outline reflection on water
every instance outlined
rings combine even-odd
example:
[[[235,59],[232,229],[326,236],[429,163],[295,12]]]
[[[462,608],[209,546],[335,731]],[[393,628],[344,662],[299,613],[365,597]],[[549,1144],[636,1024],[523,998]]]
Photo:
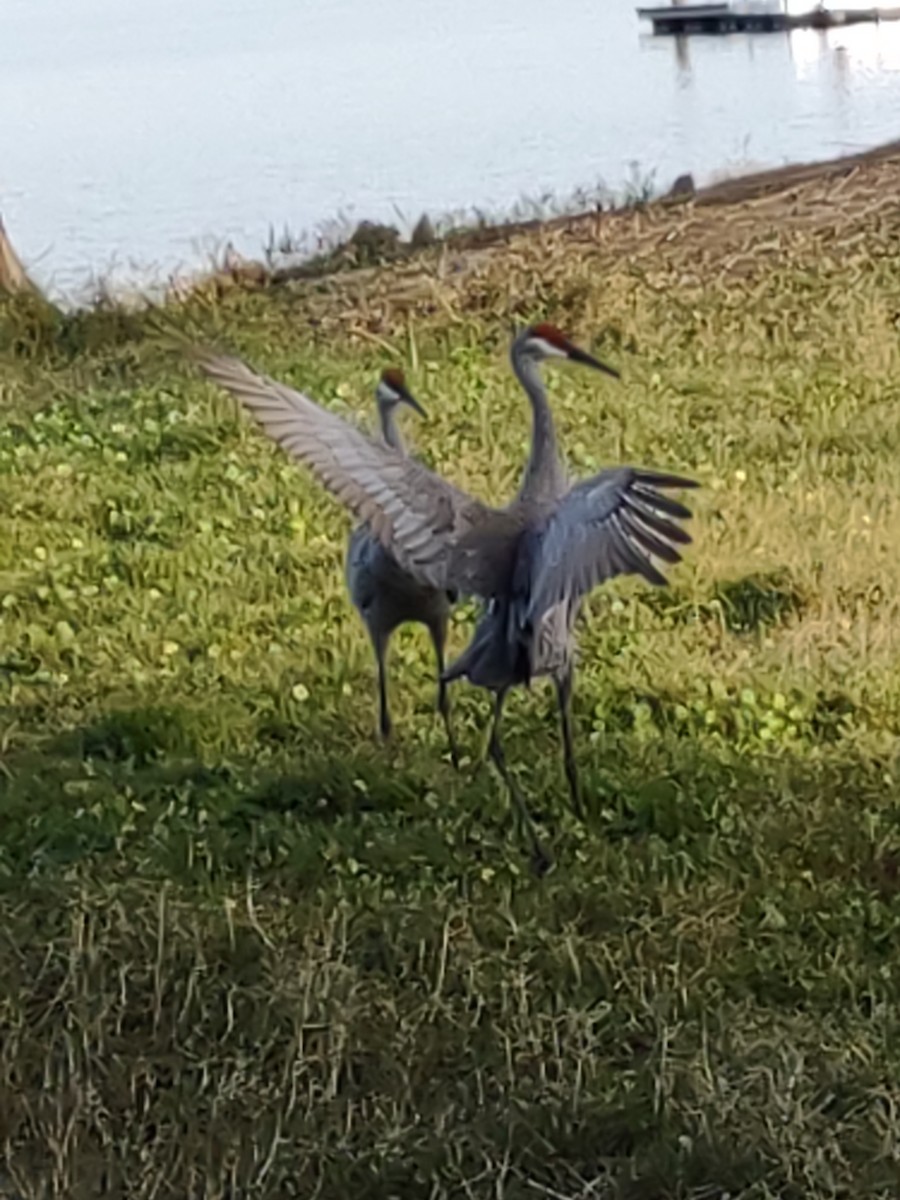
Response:
[[[798,80],[809,79],[830,62],[837,72],[842,72],[849,83],[856,81],[867,86],[877,82],[877,76],[883,73],[900,73],[900,22],[883,22],[819,31],[810,29],[794,31],[788,35],[792,58],[796,67]]]
[[[753,36],[654,38],[634,14],[635,0],[491,0],[432,0],[427,24],[414,0],[332,0],[325,6],[286,0],[159,0],[141,8],[110,0],[5,0],[0,56],[0,112],[17,115],[0,123],[0,209],[23,257],[41,281],[69,292],[91,271],[127,275],[162,274],[197,264],[204,246],[231,241],[244,252],[257,253],[272,227],[310,230],[336,214],[413,222],[424,208],[436,214],[473,206],[502,212],[524,195],[568,194],[581,185],[624,186],[634,162],[661,187],[686,170],[700,182],[718,173],[854,151],[900,136],[900,23]]]

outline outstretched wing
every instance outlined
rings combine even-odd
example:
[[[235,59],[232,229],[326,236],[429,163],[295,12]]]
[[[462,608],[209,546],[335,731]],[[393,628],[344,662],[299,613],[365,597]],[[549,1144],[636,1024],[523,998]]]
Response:
[[[530,540],[525,622],[534,630],[543,614],[564,598],[579,599],[602,582],[622,574],[638,574],[654,585],[664,585],[667,580],[653,561],[654,557],[669,565],[679,562],[681,557],[678,547],[692,542],[690,536],[677,522],[691,518],[691,511],[664,493],[667,489],[696,488],[698,482],[682,477],[629,467],[605,470],[575,486],[560,502],[540,532]]]
[[[514,550],[517,529],[514,519],[468,495],[417,462],[376,440],[303,394],[258,373],[237,358],[205,350],[194,350],[192,355],[206,375],[237,398],[270,437],[309,468],[320,482],[356,516],[367,523],[373,534],[407,571],[423,583],[472,595],[489,596],[498,588]]]

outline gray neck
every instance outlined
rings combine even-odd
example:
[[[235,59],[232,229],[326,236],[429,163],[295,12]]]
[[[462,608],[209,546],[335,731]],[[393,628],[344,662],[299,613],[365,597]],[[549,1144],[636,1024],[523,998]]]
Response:
[[[396,405],[392,403],[386,403],[378,402],[378,410],[382,436],[385,443],[403,455],[405,451],[405,446],[395,419],[395,413]]]
[[[519,499],[542,501],[556,499],[564,494],[567,486],[566,471],[559,452],[553,417],[536,362],[532,357],[521,353],[518,344],[514,342],[511,357],[513,369],[530,402],[532,411],[532,443],[519,492]]]

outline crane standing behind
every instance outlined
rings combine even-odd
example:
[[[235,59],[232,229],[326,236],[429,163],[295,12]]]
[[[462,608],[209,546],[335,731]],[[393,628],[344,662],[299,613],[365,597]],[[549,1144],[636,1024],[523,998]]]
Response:
[[[310,468],[323,485],[363,521],[379,541],[413,577],[432,587],[483,598],[487,604],[467,649],[443,675],[445,682],[462,676],[496,694],[490,751],[530,834],[535,869],[543,873],[552,861],[540,842],[524,801],[506,767],[498,732],[504,699],[510,688],[547,673],[554,678],[560,700],[569,784],[575,805],[579,800],[568,708],[572,682],[573,624],[583,598],[601,583],[622,574],[635,574],[657,586],[667,582],[653,558],[672,565],[681,560],[679,548],[692,540],[677,522],[691,517],[690,510],[665,494],[666,490],[697,487],[692,479],[629,466],[608,468],[570,487],[559,454],[552,414],[536,368],[545,358],[560,358],[612,372],[576,346],[555,326],[542,323],[525,329],[513,342],[512,363],[532,405],[533,443],[518,496],[504,508],[494,508],[474,498],[414,460],[373,439],[297,391],[256,373],[239,359],[200,349],[194,355],[206,375],[237,397],[273,439]]]
[[[430,635],[436,656],[438,676],[438,708],[443,719],[454,766],[458,766],[458,754],[451,724],[447,686],[442,677],[444,670],[444,654],[450,610],[457,597],[455,591],[430,586],[403,569],[387,549],[375,538],[365,523],[354,528],[349,541],[346,562],[346,579],[351,598],[369,634],[377,664],[379,697],[379,729],[382,739],[388,739],[392,729],[387,690],[387,655],[391,636],[396,628],[405,622],[417,622],[425,625]],[[383,443],[404,456],[405,448],[395,418],[396,405],[405,403],[424,417],[426,413],[407,388],[403,374],[399,369],[389,368],[383,372],[376,389],[376,400]]]

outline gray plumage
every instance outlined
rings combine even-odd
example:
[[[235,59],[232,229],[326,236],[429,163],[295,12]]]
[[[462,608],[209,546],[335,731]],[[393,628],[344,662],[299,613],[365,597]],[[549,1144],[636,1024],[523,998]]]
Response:
[[[522,527],[508,566],[506,587],[492,594],[466,651],[445,671],[445,681],[467,677],[472,684],[494,691],[495,700],[489,750],[530,833],[535,865],[543,871],[551,861],[539,839],[519,789],[507,769],[499,732],[505,698],[511,688],[548,675],[554,681],[563,739],[564,764],[574,810],[583,816],[571,724],[571,701],[574,678],[574,626],[584,597],[597,585],[620,574],[638,574],[655,586],[667,583],[651,555],[673,565],[681,559],[675,545],[689,543],[690,535],[672,521],[692,515],[683,505],[662,494],[662,489],[697,486],[691,479],[628,467],[607,469],[572,487],[558,445],[553,417],[537,367],[545,358],[562,357],[618,377],[618,373],[578,348],[556,328],[545,323],[524,331],[514,341],[510,353],[514,373],[528,396],[532,411],[532,445],[518,493],[506,512],[515,514]]]
[[[236,396],[274,440],[306,465],[329,490],[358,517],[404,570],[428,587],[481,597],[486,605],[467,650],[442,674],[445,682],[462,676],[496,694],[489,750],[531,835],[536,867],[550,865],[523,800],[506,767],[498,732],[504,700],[511,687],[550,674],[556,686],[564,739],[566,772],[574,806],[580,807],[569,713],[574,645],[572,630],[581,602],[593,587],[620,574],[637,574],[656,586],[666,581],[652,558],[675,564],[681,557],[678,547],[692,540],[677,522],[691,517],[688,509],[664,494],[667,489],[697,487],[691,479],[625,466],[602,471],[571,488],[557,444],[554,422],[536,366],[547,357],[563,358],[617,374],[572,344],[557,328],[544,324],[525,329],[512,343],[512,365],[530,400],[533,422],[532,447],[518,494],[506,508],[496,509],[472,497],[396,449],[373,439],[297,391],[256,373],[238,359],[202,350],[194,354],[206,375]]]
[[[387,691],[387,658],[390,640],[395,629],[407,622],[421,623],[428,629],[437,661],[438,687],[437,705],[444,722],[453,763],[458,766],[458,753],[452,729],[446,683],[442,677],[445,663],[444,656],[449,617],[456,593],[424,583],[400,567],[393,555],[376,539],[365,523],[356,527],[350,536],[346,561],[346,578],[351,599],[367,629],[375,655],[378,678],[379,712],[379,730],[382,738],[388,738],[392,728]],[[401,371],[392,368],[383,373],[375,392],[382,438],[385,445],[404,455],[405,449],[396,421],[395,411],[398,404],[406,403],[424,416],[424,412],[407,388]]]

